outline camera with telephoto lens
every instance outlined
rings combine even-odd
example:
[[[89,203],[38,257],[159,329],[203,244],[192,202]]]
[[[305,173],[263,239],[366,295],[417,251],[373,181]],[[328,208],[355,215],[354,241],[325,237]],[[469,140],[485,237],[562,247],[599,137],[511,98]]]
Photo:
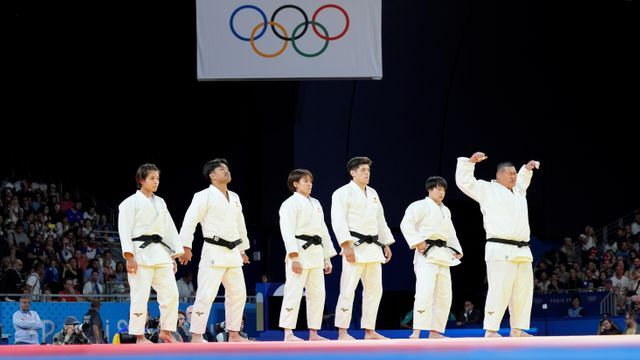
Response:
[[[75,324],[74,329],[77,332],[84,332],[89,331],[89,330],[91,327],[91,325],[87,323],[77,323],[79,324]]]

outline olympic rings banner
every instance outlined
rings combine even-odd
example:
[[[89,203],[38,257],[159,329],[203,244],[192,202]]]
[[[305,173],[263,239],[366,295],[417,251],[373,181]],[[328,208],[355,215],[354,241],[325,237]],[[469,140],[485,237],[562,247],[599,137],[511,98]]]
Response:
[[[382,79],[381,18],[381,0],[196,0],[197,10],[197,68],[199,80],[270,79],[317,79],[362,78]]]

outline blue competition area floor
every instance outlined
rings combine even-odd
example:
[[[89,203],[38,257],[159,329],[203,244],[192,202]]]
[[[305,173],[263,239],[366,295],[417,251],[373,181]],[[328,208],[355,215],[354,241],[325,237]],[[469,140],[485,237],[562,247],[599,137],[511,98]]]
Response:
[[[226,360],[244,359],[277,360],[371,360],[400,358],[404,360],[424,360],[429,358],[452,359],[519,359],[545,359],[636,359],[640,353],[640,336],[620,336],[581,336],[514,338],[458,338],[431,340],[411,340],[407,339],[379,340],[334,341],[286,343],[277,341],[244,343],[118,345],[38,346],[0,346],[0,356],[3,360],[34,359],[66,359],[133,360],[160,359],[183,360],[210,359],[220,357]]]

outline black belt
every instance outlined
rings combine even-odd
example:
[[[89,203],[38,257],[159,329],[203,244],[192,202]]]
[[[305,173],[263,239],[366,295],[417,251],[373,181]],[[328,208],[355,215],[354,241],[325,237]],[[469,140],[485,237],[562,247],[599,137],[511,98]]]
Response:
[[[314,236],[306,235],[296,235],[295,238],[302,240],[307,242],[301,247],[305,250],[311,246],[312,245],[322,245],[322,238],[318,235],[312,235]]]
[[[354,243],[355,246],[358,246],[364,243],[372,244],[372,243],[384,248],[386,245],[378,241],[378,235],[363,235],[359,233],[352,231],[350,231],[350,235],[351,235],[359,239],[359,240]]]
[[[489,242],[498,243],[512,245],[520,247],[526,247],[530,246],[530,242],[520,241],[511,240],[496,238],[490,238],[486,241]]]
[[[234,248],[242,243],[242,240],[240,239],[233,241],[229,241],[224,239],[217,236],[213,236],[213,238],[204,238],[204,241],[211,244],[225,247],[229,249],[234,249]]]
[[[430,246],[422,253],[426,257],[428,252],[432,247],[446,247],[452,250],[453,251],[457,254],[461,254],[459,251],[451,247],[446,245],[448,243],[447,242],[441,239],[438,239],[434,240],[425,240],[425,243]]]
[[[152,243],[159,243],[166,247],[171,253],[175,253],[175,251],[168,245],[164,242],[163,243],[162,238],[159,234],[156,234],[152,235],[143,235],[132,239],[132,241],[139,241],[144,243],[140,246],[141,250],[145,248]]]

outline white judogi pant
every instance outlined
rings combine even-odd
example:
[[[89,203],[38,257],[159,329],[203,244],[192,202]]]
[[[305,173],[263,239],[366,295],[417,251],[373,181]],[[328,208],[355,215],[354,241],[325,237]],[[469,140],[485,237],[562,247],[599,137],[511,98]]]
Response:
[[[362,281],[363,287],[361,328],[375,331],[378,308],[382,297],[382,272],[381,263],[377,262],[361,263],[349,263],[343,255],[342,257],[342,268],[340,288],[340,293],[337,304],[335,314],[335,327],[348,329],[350,325],[355,291],[359,281]]]
[[[198,278],[198,287],[191,320],[191,325],[190,332],[204,335],[212,305],[217,295],[221,282],[225,289],[225,318],[226,328],[231,331],[240,331],[243,314],[246,301],[246,289],[242,266],[232,267],[199,267]]]
[[[508,305],[510,316],[510,327],[518,329],[529,329],[533,295],[533,277],[532,262],[495,261],[486,261],[487,268],[488,286],[489,284],[485,308],[484,329],[494,331],[499,330],[501,321]]]
[[[309,329],[321,330],[321,325],[324,307],[325,297],[324,274],[324,269],[320,267],[309,269],[304,269],[300,275],[293,273],[290,260],[286,262],[286,279],[282,304],[279,322],[280,327],[286,329],[295,329],[298,317],[301,298],[303,293],[303,289],[306,288],[307,322]]]
[[[130,287],[130,295],[131,299],[130,308],[129,333],[133,335],[142,335],[145,331],[147,308],[151,287],[156,291],[159,305],[160,315],[159,323],[162,330],[176,331],[178,315],[179,296],[172,265],[169,264],[164,266],[154,266],[138,265],[136,274],[128,274],[128,280]]]
[[[413,329],[420,330],[433,330],[444,334],[452,301],[451,275],[449,267],[427,262],[423,259],[417,259],[414,268],[416,275],[416,288],[414,304],[413,323]]]

